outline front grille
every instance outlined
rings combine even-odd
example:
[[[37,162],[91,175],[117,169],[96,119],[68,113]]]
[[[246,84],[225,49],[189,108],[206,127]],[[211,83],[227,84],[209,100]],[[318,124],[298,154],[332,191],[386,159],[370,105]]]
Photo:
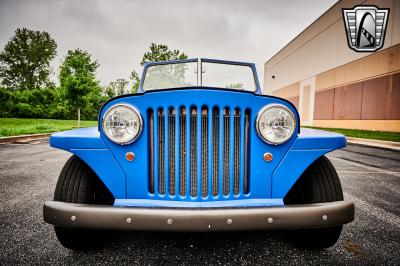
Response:
[[[250,110],[235,108],[204,107],[200,108],[194,106],[189,108],[182,107],[178,109],[172,108],[167,109],[159,108],[150,109],[148,113],[149,166],[149,192],[163,196],[168,195],[172,198],[178,195],[188,199],[201,197],[206,198],[211,196],[217,199],[221,196],[226,196],[248,194],[250,186],[249,174],[250,118]]]

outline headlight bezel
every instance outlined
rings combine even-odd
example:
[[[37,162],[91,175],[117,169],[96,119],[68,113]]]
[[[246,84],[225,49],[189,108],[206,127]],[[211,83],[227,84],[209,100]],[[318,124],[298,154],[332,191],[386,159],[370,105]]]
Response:
[[[143,120],[140,112],[137,108],[130,104],[126,103],[117,103],[108,108],[104,113],[102,119],[102,130],[105,135],[107,139],[116,144],[122,145],[128,145],[134,142],[141,136],[143,129]],[[139,121],[139,129],[137,134],[131,139],[127,141],[121,142],[119,142],[113,139],[108,135],[106,130],[105,127],[105,121],[108,114],[112,111],[119,107],[121,107],[129,109],[134,112],[137,116]]]
[[[261,110],[257,113],[256,124],[256,130],[259,137],[265,142],[271,145],[279,145],[285,143],[291,139],[295,132],[297,128],[297,119],[293,111],[285,105],[276,103],[272,103],[267,105],[260,109]],[[293,119],[293,127],[290,133],[290,135],[286,140],[275,142],[269,140],[265,138],[264,137],[261,133],[259,126],[259,124],[262,114],[269,109],[273,109],[271,108],[279,108],[283,109],[289,113]]]

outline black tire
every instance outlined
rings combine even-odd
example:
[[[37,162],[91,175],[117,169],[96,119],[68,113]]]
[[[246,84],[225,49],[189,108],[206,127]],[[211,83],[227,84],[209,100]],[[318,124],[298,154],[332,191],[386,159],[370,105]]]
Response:
[[[335,169],[329,159],[323,156],[318,159],[305,171],[300,179],[296,183],[285,198],[285,204],[300,204],[317,203],[337,201],[343,201],[343,193],[339,178]],[[342,225],[339,226],[292,231],[290,236],[295,245],[306,248],[327,248],[333,246],[339,238],[342,230]]]
[[[112,205],[114,200],[111,194],[93,171],[82,160],[75,156],[72,156],[66,163],[62,170],[57,183],[53,200],[58,201],[72,203],[79,203]],[[105,244],[109,236],[109,232],[94,230],[63,228],[64,227],[54,226],[56,235],[59,241],[64,247],[75,250],[86,250],[99,247]]]

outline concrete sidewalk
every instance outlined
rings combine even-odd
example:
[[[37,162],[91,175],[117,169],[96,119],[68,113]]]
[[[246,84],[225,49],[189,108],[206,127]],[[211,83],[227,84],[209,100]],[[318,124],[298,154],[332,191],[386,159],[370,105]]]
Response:
[[[41,133],[39,134],[33,134],[16,136],[0,137],[0,144],[15,143],[26,143],[34,140],[38,140],[47,138],[53,133]]]
[[[359,138],[347,137],[347,140],[349,144],[361,145],[366,146],[370,146],[380,148],[395,150],[400,151],[400,142],[396,142],[386,141],[371,139],[365,139]]]

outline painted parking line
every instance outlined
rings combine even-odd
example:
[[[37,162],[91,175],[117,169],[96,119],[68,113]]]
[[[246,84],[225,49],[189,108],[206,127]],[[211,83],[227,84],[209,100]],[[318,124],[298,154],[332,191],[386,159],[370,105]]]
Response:
[[[360,167],[371,171],[377,173],[388,173],[388,174],[393,176],[400,177],[400,172],[392,171],[382,171],[382,169],[380,168],[362,164],[362,163],[355,162],[340,158],[331,156],[329,158],[333,160],[358,167]],[[354,171],[357,172],[359,171]]]
[[[386,223],[398,228],[400,228],[400,216],[394,214],[385,210],[375,206],[353,195],[346,192],[343,192],[344,196],[346,200],[350,200],[351,201],[355,204],[356,209],[356,213],[357,215],[357,210],[358,208],[363,210],[367,212],[368,214],[373,216]]]

